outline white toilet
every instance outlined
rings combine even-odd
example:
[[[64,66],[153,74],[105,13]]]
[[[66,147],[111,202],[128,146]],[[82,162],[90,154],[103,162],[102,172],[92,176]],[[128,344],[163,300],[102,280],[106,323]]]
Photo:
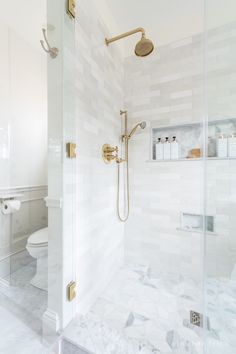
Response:
[[[37,231],[30,235],[28,239],[26,248],[29,253],[32,257],[37,259],[37,266],[36,273],[31,282],[32,285],[40,289],[47,291],[48,285],[48,227],[47,227]]]

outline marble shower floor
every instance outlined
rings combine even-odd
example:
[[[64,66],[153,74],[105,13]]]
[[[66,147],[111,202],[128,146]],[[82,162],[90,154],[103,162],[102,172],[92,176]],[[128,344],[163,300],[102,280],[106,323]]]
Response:
[[[196,354],[201,353],[201,342],[202,330],[193,326],[189,323],[189,313],[190,309],[199,310],[200,291],[192,280],[177,280],[171,275],[165,279],[155,276],[147,266],[137,265],[127,265],[121,268],[105,291],[95,304],[87,315],[75,319],[65,331],[65,337],[75,343],[79,344],[90,352],[97,354],[134,354],[139,353],[146,354],[153,353],[170,354],[174,353],[183,354],[187,353]]]
[[[0,284],[0,326],[1,330],[0,351],[1,354],[43,354],[49,351],[42,345],[41,338],[42,324],[41,320],[43,313],[46,309],[47,303],[47,293],[34,287],[29,283],[35,273],[36,267],[36,262],[28,255],[26,251],[23,251],[11,258],[11,274],[3,278]]]
[[[178,279],[170,274],[164,278],[153,274],[149,268],[141,265],[136,266],[128,265],[120,270],[87,315],[76,318],[64,332],[64,337],[91,353],[98,354],[134,354],[138,353],[147,354],[155,353],[166,354],[203,354],[203,329],[190,324],[189,317],[190,310],[201,311],[202,307],[200,300],[202,296],[202,291],[197,284],[190,279]],[[233,338],[231,335],[231,345],[229,338],[229,331],[222,327],[222,323],[216,308],[212,308],[210,322],[212,326],[207,333],[208,344],[207,349],[207,354],[234,354]],[[214,302],[220,286],[215,280],[209,280],[208,287],[209,304],[218,305]],[[230,311],[234,308],[235,294],[230,289],[229,293],[231,294]],[[221,317],[224,310],[224,305],[221,309]],[[225,289],[221,280],[220,285]],[[227,338],[227,343],[223,341]]]

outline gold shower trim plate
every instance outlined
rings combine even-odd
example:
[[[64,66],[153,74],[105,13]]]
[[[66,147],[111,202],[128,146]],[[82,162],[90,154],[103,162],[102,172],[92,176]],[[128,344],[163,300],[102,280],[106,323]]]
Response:
[[[113,147],[109,144],[104,144],[102,147],[102,153],[103,161],[108,164],[115,160],[115,162],[118,158],[118,147]]]
[[[102,154],[103,160],[106,164],[110,164],[113,160],[114,161],[119,164],[125,161],[123,159],[118,157],[118,146],[116,146],[114,147],[109,144],[104,144],[102,147]]]

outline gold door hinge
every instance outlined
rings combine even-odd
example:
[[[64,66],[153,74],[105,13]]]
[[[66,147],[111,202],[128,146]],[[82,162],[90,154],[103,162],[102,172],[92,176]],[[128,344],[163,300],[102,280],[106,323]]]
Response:
[[[76,283],[73,281],[72,281],[68,284],[67,289],[67,296],[69,301],[73,301],[75,299],[76,295]]]
[[[76,144],[74,143],[68,143],[66,144],[67,156],[70,158],[76,158]]]
[[[76,4],[76,0],[66,0],[68,1],[67,4],[67,13],[68,13],[70,17],[74,19],[76,14],[75,12]]]

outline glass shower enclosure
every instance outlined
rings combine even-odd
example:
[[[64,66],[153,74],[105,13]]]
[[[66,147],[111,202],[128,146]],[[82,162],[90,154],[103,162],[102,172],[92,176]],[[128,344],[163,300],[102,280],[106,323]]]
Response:
[[[0,353],[18,353],[44,352],[43,342],[50,346],[57,338],[59,330],[65,327],[74,315],[75,307],[73,302],[69,301],[67,288],[70,283],[75,281],[74,260],[73,256],[75,225],[74,211],[75,201],[75,159],[69,157],[68,143],[75,143],[74,130],[75,117],[73,100],[74,30],[74,22],[67,12],[64,1],[37,1],[31,2],[25,1],[1,2],[0,23],[1,52],[0,85],[0,268],[0,292],[1,334]]]
[[[205,27],[205,72],[206,120],[205,125],[206,135],[205,188],[205,215],[212,215],[213,233],[208,232],[205,228],[204,272],[205,276],[205,338],[204,349],[206,354],[216,354],[224,353],[231,354],[235,353],[236,337],[236,208],[236,152],[235,148],[236,136],[236,105],[235,101],[236,77],[236,67],[235,63],[236,55],[236,5],[234,1],[215,2],[210,0],[206,0]]]

